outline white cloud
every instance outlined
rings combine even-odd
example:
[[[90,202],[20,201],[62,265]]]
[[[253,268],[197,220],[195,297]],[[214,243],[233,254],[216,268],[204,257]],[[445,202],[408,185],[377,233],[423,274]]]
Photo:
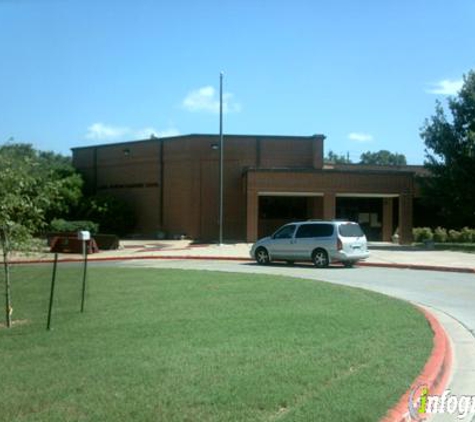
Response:
[[[157,133],[158,132],[155,128],[151,127],[145,127],[147,128],[140,129],[133,132],[132,136],[133,138],[142,139],[147,139],[153,136],[158,136]]]
[[[174,128],[170,128],[162,131],[158,131],[156,134],[156,136],[161,137],[170,137],[177,136],[181,135],[181,134],[178,129]]]
[[[455,80],[444,79],[434,84],[433,83],[434,87],[426,90],[427,93],[441,95],[456,95],[463,86],[463,79]]]
[[[354,141],[362,143],[371,142],[373,141],[373,137],[371,134],[363,133],[351,132],[353,133],[348,134],[348,139]]]
[[[180,132],[175,128],[169,128],[161,131],[156,129],[152,127],[148,127],[136,131],[133,133],[133,137],[139,139],[147,139],[152,137],[156,137],[160,138],[165,137],[171,137],[180,135]]]
[[[182,102],[182,106],[187,110],[193,112],[200,112],[200,111],[212,113],[219,113],[219,108],[220,104],[219,99],[219,93],[211,86],[206,86],[192,91],[186,96]],[[223,113],[236,112],[241,112],[241,105],[233,100],[233,94],[229,93],[223,93]]]
[[[115,140],[120,138],[126,135],[130,130],[126,127],[120,127],[116,126],[106,125],[102,123],[95,123],[88,127],[86,135],[85,134],[86,139],[103,141],[104,140]]]
[[[89,140],[100,141],[119,141],[141,139],[148,139],[154,136],[159,138],[177,136],[181,133],[174,127],[162,130],[157,130],[152,127],[147,127],[135,130],[129,127],[108,125],[101,123],[95,123],[88,127],[85,138]]]

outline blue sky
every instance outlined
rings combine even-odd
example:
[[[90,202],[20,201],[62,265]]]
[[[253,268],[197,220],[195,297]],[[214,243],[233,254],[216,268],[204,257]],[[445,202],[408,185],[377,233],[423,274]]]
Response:
[[[194,133],[217,133],[219,128],[218,103],[219,73],[224,71],[225,110],[224,133],[245,134],[308,135],[319,133],[326,135],[325,150],[349,155],[356,162],[363,151],[386,149],[405,154],[411,164],[422,163],[425,148],[418,134],[425,119],[433,114],[436,99],[444,101],[460,87],[462,76],[475,67],[475,2],[471,0],[440,1],[436,0],[287,1],[245,0],[238,1],[80,0],[0,0],[0,141],[31,142],[38,148],[69,154],[72,147],[147,138],[153,133],[159,136]]]

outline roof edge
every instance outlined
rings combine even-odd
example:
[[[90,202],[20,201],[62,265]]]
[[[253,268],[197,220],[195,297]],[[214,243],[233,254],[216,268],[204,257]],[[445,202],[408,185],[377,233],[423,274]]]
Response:
[[[107,143],[75,147],[69,148],[73,151],[76,150],[94,148],[99,148],[113,146],[117,146],[141,143],[146,142],[169,141],[187,138],[197,138],[202,137],[215,138],[219,138],[220,134],[209,134],[191,133],[193,134],[180,135],[169,137],[160,137],[126,141],[111,143]],[[223,134],[224,138],[245,138],[283,140],[287,139],[302,140],[308,140],[319,139],[323,140],[327,137],[322,134],[316,134],[309,136],[287,135],[260,135],[238,134]]]

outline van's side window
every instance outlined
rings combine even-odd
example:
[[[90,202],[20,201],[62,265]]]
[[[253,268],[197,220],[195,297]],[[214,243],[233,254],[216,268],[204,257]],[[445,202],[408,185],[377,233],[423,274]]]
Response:
[[[334,230],[334,226],[331,224],[302,224],[299,228],[296,234],[296,238],[307,238],[324,237],[328,237],[333,235]]]
[[[288,239],[292,238],[296,226],[294,225],[289,225],[284,227],[274,234],[273,238],[276,239]]]

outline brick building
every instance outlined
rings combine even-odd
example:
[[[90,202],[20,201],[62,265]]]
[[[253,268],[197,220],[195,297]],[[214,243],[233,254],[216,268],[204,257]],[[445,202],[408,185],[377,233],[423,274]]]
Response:
[[[323,165],[323,134],[306,137],[274,136],[224,135],[224,238],[228,240],[246,240],[250,242],[275,230],[280,225],[291,220],[345,218],[359,222],[371,240],[389,240],[398,226],[401,244],[412,240],[413,199],[417,192],[413,176],[421,168],[414,166],[390,167],[354,165]],[[161,230],[169,236],[184,234],[192,239],[217,240],[219,228],[219,137],[215,135],[189,135],[182,136],[86,147],[73,148],[73,164],[83,175],[89,187],[95,192],[112,194],[132,203],[137,215],[136,234],[152,236]]]

